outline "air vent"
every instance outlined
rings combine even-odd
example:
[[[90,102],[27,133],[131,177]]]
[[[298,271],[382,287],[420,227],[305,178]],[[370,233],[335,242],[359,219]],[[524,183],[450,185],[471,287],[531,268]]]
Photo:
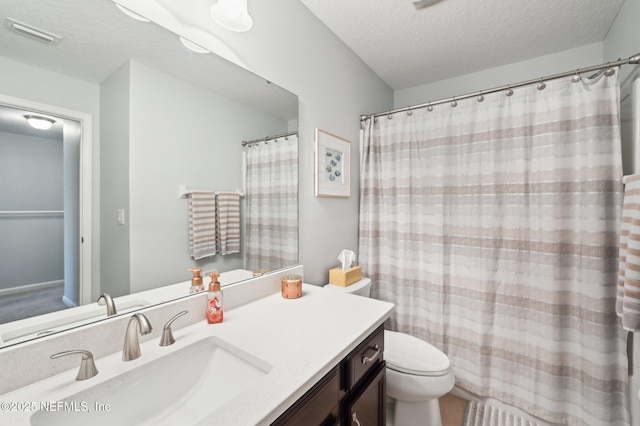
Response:
[[[419,10],[433,5],[443,0],[414,0],[412,2],[415,8]]]
[[[57,44],[61,39],[61,37],[18,21],[11,18],[6,18],[6,26],[11,30],[21,35],[26,36],[44,43],[51,44]]]

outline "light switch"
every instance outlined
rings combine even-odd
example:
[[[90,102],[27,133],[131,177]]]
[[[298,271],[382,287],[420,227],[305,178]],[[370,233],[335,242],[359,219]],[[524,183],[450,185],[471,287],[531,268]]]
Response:
[[[123,209],[118,209],[117,212],[117,223],[120,225],[124,225],[125,223],[125,210]]]

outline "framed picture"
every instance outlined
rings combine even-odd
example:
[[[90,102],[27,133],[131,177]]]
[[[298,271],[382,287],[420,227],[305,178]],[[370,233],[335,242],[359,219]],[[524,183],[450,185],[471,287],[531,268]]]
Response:
[[[316,162],[315,181],[315,195],[319,197],[339,197],[346,198],[350,197],[350,154],[351,142],[328,132],[315,128],[315,158]]]

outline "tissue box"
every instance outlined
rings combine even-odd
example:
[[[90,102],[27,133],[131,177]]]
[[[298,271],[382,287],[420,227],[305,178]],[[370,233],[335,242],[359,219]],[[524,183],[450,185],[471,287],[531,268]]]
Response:
[[[362,278],[362,273],[361,266],[357,265],[359,266],[354,266],[346,270],[342,270],[340,266],[329,270],[329,283],[340,286],[345,287],[358,281]]]

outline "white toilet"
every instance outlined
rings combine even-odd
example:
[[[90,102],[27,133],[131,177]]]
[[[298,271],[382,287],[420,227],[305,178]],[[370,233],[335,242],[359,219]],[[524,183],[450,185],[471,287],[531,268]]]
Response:
[[[385,340],[384,357],[387,364],[386,376],[387,386],[387,396],[393,404],[393,426],[408,426],[413,425],[442,426],[438,398],[449,392],[454,387],[455,379],[450,367],[450,361],[445,354],[430,344],[416,337],[403,333],[385,330]],[[368,277],[363,279],[349,286],[344,287],[328,284],[323,288],[369,297],[371,281]]]

